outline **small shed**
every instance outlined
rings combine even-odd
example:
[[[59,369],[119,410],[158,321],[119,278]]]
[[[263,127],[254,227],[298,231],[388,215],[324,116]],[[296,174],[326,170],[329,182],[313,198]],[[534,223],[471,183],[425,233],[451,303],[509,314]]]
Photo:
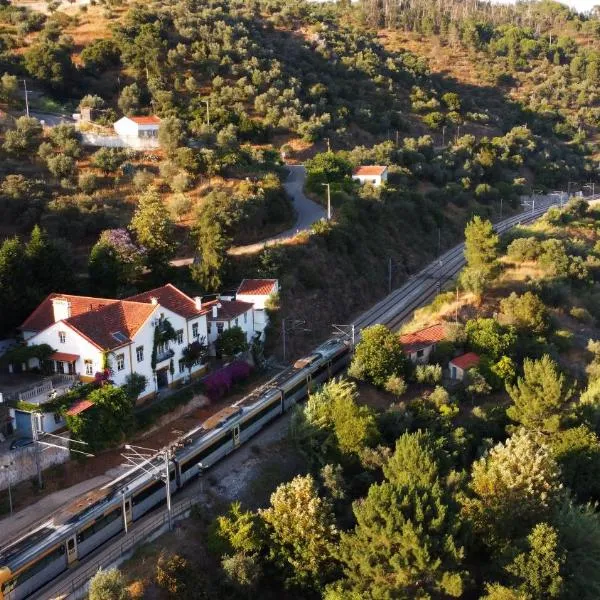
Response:
[[[133,138],[141,139],[158,138],[158,132],[161,120],[157,116],[151,115],[152,116],[123,117],[114,123],[115,132],[124,139]]]
[[[476,354],[472,352],[467,353],[454,358],[449,363],[450,376],[452,380],[463,381],[466,373],[470,369],[477,366],[480,361],[480,357]]]
[[[354,169],[352,175],[352,179],[359,182],[362,185],[366,183],[369,183],[377,187],[381,186],[385,182],[387,182],[388,176],[388,166],[372,165],[368,166],[360,166]]]
[[[437,344],[445,338],[445,330],[443,324],[438,323],[420,330],[399,336],[404,351],[410,358],[413,363],[427,363],[431,354],[435,349]]]

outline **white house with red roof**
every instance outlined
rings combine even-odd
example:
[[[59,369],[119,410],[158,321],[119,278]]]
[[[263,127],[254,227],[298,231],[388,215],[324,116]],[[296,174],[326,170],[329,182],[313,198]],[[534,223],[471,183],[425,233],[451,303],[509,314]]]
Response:
[[[57,350],[50,358],[54,361],[54,369],[59,372],[79,375],[82,380],[92,380],[97,372],[101,372],[107,356],[112,371],[111,378],[116,385],[123,385],[131,373],[139,373],[147,378],[147,386],[142,398],[186,378],[189,372],[183,361],[183,350],[194,341],[207,342],[207,316],[211,306],[203,305],[200,298],[191,298],[174,286],[168,285],[122,300],[105,299],[64,294],[50,294],[20,327],[27,345],[46,344]],[[153,369],[154,332],[167,319],[175,331],[176,339],[160,345],[156,349],[156,363]],[[206,367],[200,362],[191,368],[192,375],[202,373]]]
[[[137,373],[146,376],[147,386],[140,399],[188,377],[203,374],[206,366],[200,361],[189,370],[183,360],[184,350],[192,343],[199,342],[213,348],[218,335],[227,328],[240,326],[250,343],[257,332],[263,333],[266,321],[257,325],[254,318],[254,303],[238,299],[232,300],[219,299],[205,302],[199,297],[192,298],[171,284],[166,285],[121,300],[52,293],[41,303],[20,327],[24,339],[28,345],[47,344],[57,351],[50,356],[55,372],[77,375],[84,381],[92,380],[102,370],[107,357],[112,371],[111,378],[116,385],[123,385],[130,374]],[[176,339],[156,346],[156,365],[152,365],[155,331],[167,319],[175,332]],[[276,280],[244,280],[255,282],[255,287],[246,288],[254,291],[258,304],[263,312],[268,290],[278,289]]]
[[[352,179],[361,183],[361,185],[368,183],[377,187],[381,186],[383,183],[387,182],[388,176],[388,166],[372,165],[367,165],[365,166],[359,166],[354,169],[352,175]]]
[[[268,316],[266,311],[266,307],[269,301],[277,295],[279,291],[278,279],[243,279],[236,293],[236,300],[253,304],[253,332],[262,334],[268,324]]]
[[[468,352],[452,359],[449,363],[450,378],[454,380],[463,381],[468,370],[477,366],[480,361],[480,357],[476,354],[472,352]]]
[[[438,323],[417,331],[410,333],[401,335],[400,340],[403,347],[403,351],[409,356],[413,363],[427,363],[431,354],[436,349],[436,344],[445,339],[445,330],[443,324]]]
[[[125,116],[114,123],[113,127],[118,137],[125,145],[135,147],[158,147],[158,133],[161,121],[159,117],[151,115],[149,116],[139,116],[129,117]]]

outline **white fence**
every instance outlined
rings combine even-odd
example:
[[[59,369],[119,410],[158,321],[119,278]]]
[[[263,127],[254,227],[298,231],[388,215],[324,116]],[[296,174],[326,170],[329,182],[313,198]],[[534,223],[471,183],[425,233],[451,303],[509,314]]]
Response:
[[[104,147],[123,148],[134,148],[140,150],[150,150],[159,148],[159,141],[155,138],[139,138],[132,136],[101,135],[90,133],[81,133],[81,137],[83,145]]]

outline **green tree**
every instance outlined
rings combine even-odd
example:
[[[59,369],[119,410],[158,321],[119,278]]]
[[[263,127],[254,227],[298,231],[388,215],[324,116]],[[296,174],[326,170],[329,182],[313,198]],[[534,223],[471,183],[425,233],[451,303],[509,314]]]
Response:
[[[91,450],[96,451],[109,447],[121,441],[132,425],[132,403],[123,389],[112,385],[105,385],[93,391],[88,396],[88,400],[93,403],[92,407],[75,416],[67,416],[67,426],[75,438],[85,440]]]
[[[465,331],[469,345],[476,353],[486,355],[493,359],[498,360],[501,356],[513,354],[517,341],[517,337],[513,328],[500,325],[496,319],[488,318],[480,318],[470,320],[465,324]]]
[[[19,93],[18,80],[16,76],[5,72],[0,79],[0,100],[6,103],[10,106],[14,106],[18,103]]]
[[[145,260],[145,252],[134,244],[128,231],[124,229],[103,230],[97,243],[92,247],[88,263],[88,270],[92,286],[96,293],[108,297],[118,296],[120,292],[130,288],[142,276]]]
[[[42,137],[42,128],[40,123],[36,118],[20,117],[16,120],[15,129],[11,129],[7,131],[4,138],[3,149],[10,155],[21,158],[34,156],[41,143]]]
[[[100,569],[90,580],[88,596],[90,600],[129,600],[131,596],[127,588],[122,573],[117,569],[114,568],[106,571]]]
[[[431,436],[420,430],[414,433],[405,433],[397,440],[394,453],[383,467],[383,472],[387,480],[397,487],[408,486],[416,486],[427,488],[435,484],[440,475],[440,469],[434,449]]]
[[[49,172],[57,179],[70,179],[74,176],[76,169],[75,161],[69,156],[62,154],[57,154],[59,155],[49,157],[46,162]]]
[[[563,412],[570,395],[564,376],[560,373],[556,364],[548,355],[544,355],[540,360],[525,359],[523,366],[525,376],[519,377],[516,384],[506,386],[513,403],[506,411],[509,418],[530,430],[547,433],[555,432],[559,429]]]
[[[349,371],[350,376],[363,379],[379,387],[383,388],[391,375],[397,375],[408,376],[412,369],[411,361],[403,352],[399,336],[384,325],[378,324],[362,330],[361,339],[356,348]]]
[[[25,68],[30,75],[57,91],[63,92],[68,85],[73,83],[76,72],[71,59],[71,49],[69,45],[61,43],[57,43],[46,39],[45,40],[34,44],[27,49],[24,55],[24,64]]]
[[[216,291],[222,286],[223,275],[228,263],[227,251],[231,244],[231,240],[227,233],[225,225],[216,219],[209,220],[208,216],[203,213],[196,229],[198,244],[198,261],[191,266],[191,272],[193,280],[200,284],[206,291]]]
[[[373,600],[384,598],[407,598],[424,599],[434,597],[462,597],[464,573],[460,569],[463,552],[457,541],[460,521],[444,500],[439,482],[428,488],[417,486],[396,486],[388,481],[370,486],[367,497],[353,506],[357,524],[353,532],[342,533],[339,551],[339,557],[343,564],[344,578],[327,592],[325,599],[350,598]]]
[[[218,337],[215,343],[217,352],[225,356],[233,356],[241,352],[245,352],[249,347],[245,333],[240,326],[235,326],[224,330]]]
[[[169,156],[173,156],[178,148],[182,145],[184,138],[183,124],[181,120],[175,117],[167,117],[161,121],[158,134],[159,143]]]
[[[318,589],[331,578],[335,568],[333,553],[338,541],[338,535],[331,507],[328,502],[319,496],[315,482],[311,475],[295,477],[291,482],[279,486],[271,496],[269,508],[260,511],[260,516],[265,523],[270,534],[269,554],[270,560],[279,567],[285,579],[286,586],[297,586]]]
[[[573,492],[580,502],[600,501],[600,483],[596,474],[600,471],[600,441],[595,433],[583,425],[581,426],[564,430],[553,435],[549,443],[552,453],[561,469],[562,480]]]
[[[566,555],[563,571],[564,598],[576,598],[580,600],[594,600],[600,597],[600,518],[595,507],[591,505],[580,506],[565,498],[554,517],[554,521],[559,532],[560,544]]]
[[[469,520],[480,543],[496,552],[502,552],[515,541],[525,536],[535,524],[543,520],[549,520],[561,494],[560,472],[547,447],[539,443],[531,433],[522,430],[516,433],[503,444],[498,444],[485,456],[473,464],[469,488],[470,494],[463,499],[463,516]]]
[[[3,308],[0,312],[0,332],[7,335],[19,324],[22,317],[23,286],[23,276],[26,271],[26,264],[23,247],[17,236],[5,240],[0,247],[0,304]]]
[[[323,184],[327,183],[334,184],[339,184],[343,183],[345,179],[350,177],[352,169],[351,164],[344,158],[338,154],[331,152],[316,154],[312,159],[306,161],[305,165],[307,172],[306,187],[315,194],[323,194]]]
[[[125,160],[125,155],[120,149],[114,148],[102,147],[92,155],[91,160],[93,166],[101,170],[106,174],[114,172],[122,165]]]
[[[563,579],[561,572],[565,559],[564,553],[559,547],[559,539],[558,532],[550,525],[546,523],[539,523],[533,529],[528,538],[529,551],[517,555],[513,561],[506,569],[517,581],[517,587],[528,597],[543,600],[563,597]]]
[[[140,98],[141,92],[137,84],[135,83],[125,87],[122,90],[118,100],[118,105],[122,112],[127,116],[135,116],[140,108]]]
[[[167,208],[163,203],[160,196],[154,187],[149,187],[139,198],[138,205],[131,221],[131,228],[135,233],[138,243],[146,250],[146,264],[148,268],[157,274],[162,273],[167,268],[175,250],[174,234],[175,228]]]
[[[354,383],[342,379],[329,381],[319,390],[310,394],[306,405],[301,414],[304,421],[305,430],[300,424],[296,424],[299,428],[297,435],[302,441],[301,448],[322,465],[335,456],[337,452],[347,455],[358,456],[365,449],[374,445],[378,438],[375,415],[367,406],[359,406],[357,389]]]
[[[541,299],[535,294],[529,291],[524,294],[519,296],[513,291],[508,298],[501,299],[500,306],[501,311],[499,317],[504,324],[510,325],[521,331],[536,334],[543,334],[549,329],[549,323],[547,310]]]
[[[482,220],[480,216],[475,216],[467,225],[465,231],[465,244],[464,253],[467,265],[461,274],[461,283],[464,288],[479,295],[483,292],[491,277],[497,261],[498,245],[499,239],[490,221]]]

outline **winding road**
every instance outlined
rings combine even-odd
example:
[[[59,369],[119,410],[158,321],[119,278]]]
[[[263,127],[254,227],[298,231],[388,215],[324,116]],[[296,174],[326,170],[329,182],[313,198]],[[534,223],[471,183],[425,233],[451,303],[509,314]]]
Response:
[[[233,255],[245,254],[258,252],[270,244],[281,243],[292,239],[298,234],[303,231],[309,230],[313,223],[326,216],[326,211],[322,206],[311,200],[304,193],[304,186],[306,179],[306,168],[302,165],[285,165],[289,171],[289,175],[284,183],[284,187],[289,196],[292,198],[293,204],[297,217],[295,225],[290,229],[260,242],[244,246],[240,246],[231,248],[229,253]]]
[[[304,195],[304,186],[306,178],[306,168],[302,165],[287,165],[286,167],[289,173],[284,185],[285,190],[292,199],[295,212],[297,217],[294,226],[288,230],[259,242],[242,246],[235,246],[229,249],[229,255],[253,254],[260,251],[266,246],[285,242],[292,239],[301,232],[309,230],[313,223],[327,216],[324,208]],[[192,264],[194,260],[191,256],[190,258],[173,259],[170,264],[176,267]]]

